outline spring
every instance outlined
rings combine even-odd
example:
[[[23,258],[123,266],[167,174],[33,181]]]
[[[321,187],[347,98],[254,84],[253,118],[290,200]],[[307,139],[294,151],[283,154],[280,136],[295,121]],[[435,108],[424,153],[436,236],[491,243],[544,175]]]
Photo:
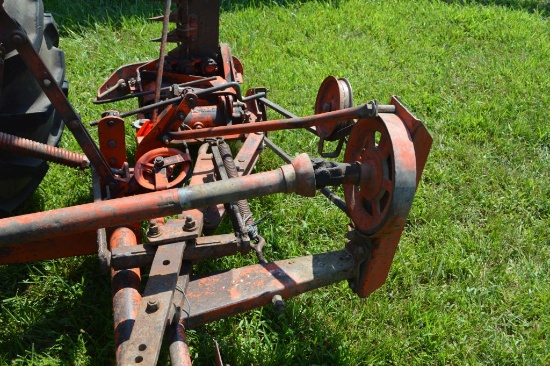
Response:
[[[89,167],[90,163],[86,156],[82,154],[76,153],[63,149],[16,136],[1,132],[0,133],[0,150],[8,151],[13,153],[35,157],[70,167],[83,169]]]
[[[228,144],[224,141],[219,141],[218,146],[227,174],[230,179],[238,177],[238,172],[236,167]],[[253,225],[254,221],[250,208],[248,204],[247,200],[240,200],[236,202],[239,210],[247,228],[250,238],[256,240],[258,235],[257,229],[255,225]]]

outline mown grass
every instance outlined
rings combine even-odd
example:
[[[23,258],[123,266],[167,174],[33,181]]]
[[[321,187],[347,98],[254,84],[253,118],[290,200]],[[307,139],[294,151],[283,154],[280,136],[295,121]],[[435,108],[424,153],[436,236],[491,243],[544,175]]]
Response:
[[[546,121],[550,99],[550,27],[547,1],[249,1],[223,2],[220,37],[245,64],[246,86],[266,86],[271,90],[270,98],[299,115],[311,114],[318,87],[326,75],[346,76],[353,85],[356,103],[374,99],[385,101],[395,93],[424,121],[434,138],[434,145],[387,283],[367,300],[357,299],[343,283],[287,301],[287,311],[280,316],[270,308],[260,309],[188,332],[196,364],[213,364],[213,337],[220,343],[225,362],[234,365],[262,364],[307,365],[463,364],[534,365],[550,363],[550,232],[550,124]],[[110,278],[99,273],[94,256],[0,267],[0,362],[18,364],[111,364],[114,356],[110,304]],[[96,120],[103,108],[90,104],[97,87],[118,65],[157,57],[156,45],[146,41],[159,35],[161,25],[146,23],[145,18],[163,12],[161,3],[138,1],[67,2],[52,0],[45,2],[60,24],[71,86],[70,99],[85,121]],[[276,259],[342,248],[347,220],[321,196],[308,200],[293,196],[275,196],[250,201],[257,218],[271,212],[274,216],[260,228],[267,240],[266,257]],[[91,201],[89,174],[52,166],[44,182],[22,212],[66,206]],[[309,134],[295,131],[274,133],[270,136],[292,155],[304,151],[314,155],[317,145]],[[217,261],[205,267],[226,268],[252,262],[252,258],[235,257]],[[260,169],[272,169],[281,162],[268,151],[261,160]],[[66,133],[61,146],[76,150],[74,139]],[[128,110],[132,104],[120,104],[117,108]]]

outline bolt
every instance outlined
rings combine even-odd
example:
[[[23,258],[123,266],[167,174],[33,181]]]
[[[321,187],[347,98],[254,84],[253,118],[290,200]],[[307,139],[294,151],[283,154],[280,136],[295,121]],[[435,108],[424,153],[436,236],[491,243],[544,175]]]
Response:
[[[170,143],[170,139],[168,135],[163,135],[162,138],[163,143],[166,145],[168,145]]]
[[[113,157],[109,159],[109,162],[111,166],[117,166],[117,159]]]
[[[46,77],[43,81],[43,85],[46,87],[50,87],[51,85],[51,81],[47,78]]]
[[[163,157],[159,156],[157,156],[154,160],[154,166],[159,169],[164,167],[164,161]]]
[[[183,229],[185,231],[191,231],[195,229],[196,228],[196,224],[195,220],[190,216],[188,214],[185,218],[185,223]]]
[[[115,125],[115,120],[108,120],[107,125],[111,127]]]
[[[193,95],[188,94],[185,99],[186,99],[186,103],[188,106],[188,107],[192,109],[196,107],[197,103],[197,97]]]
[[[116,142],[114,140],[110,140],[109,139],[108,144],[109,147],[114,149],[115,147],[116,149]]]
[[[148,300],[147,303],[146,311],[149,313],[151,313],[156,312],[159,308],[159,304],[158,300],[151,299],[153,300]]]
[[[185,113],[180,111],[180,113],[179,111],[177,115],[178,119],[179,119],[183,121],[184,120],[186,116]]]
[[[73,129],[79,128],[78,127],[79,125],[79,121],[77,120],[73,120],[71,121],[66,125],[70,128]]]
[[[147,232],[147,236],[151,238],[157,237],[160,236],[160,229],[156,222],[157,221],[151,220],[149,222],[149,227]]]
[[[23,42],[23,37],[19,34],[14,34],[12,37],[12,41],[15,47],[20,46]]]
[[[272,302],[274,307],[277,312],[282,313],[285,311],[285,305],[284,301],[281,296],[282,295],[275,295],[274,297],[273,295]]]

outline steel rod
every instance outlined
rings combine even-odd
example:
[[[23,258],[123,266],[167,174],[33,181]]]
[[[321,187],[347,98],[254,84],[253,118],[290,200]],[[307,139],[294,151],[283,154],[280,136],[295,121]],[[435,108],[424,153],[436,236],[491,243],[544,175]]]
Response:
[[[83,154],[73,152],[60,148],[20,137],[1,132],[0,133],[0,149],[18,154],[30,156],[70,167],[83,169],[89,167],[90,163],[87,157]]]
[[[223,126],[214,127],[192,130],[188,130],[169,133],[172,138],[177,139],[192,139],[221,136],[227,135],[274,131],[289,129],[305,128],[317,125],[331,125],[347,119],[366,118],[375,116],[377,112],[374,104],[366,104],[346,109],[311,116],[285,119],[265,121],[266,122],[251,123]]]
[[[165,53],[169,21],[171,2],[171,0],[165,0],[165,8],[163,22],[162,37],[160,47],[160,51],[159,58],[157,66],[157,73],[155,89],[155,96],[154,101],[155,103],[159,102],[163,76],[164,70]],[[153,112],[153,121],[155,121],[157,116],[157,108]]]

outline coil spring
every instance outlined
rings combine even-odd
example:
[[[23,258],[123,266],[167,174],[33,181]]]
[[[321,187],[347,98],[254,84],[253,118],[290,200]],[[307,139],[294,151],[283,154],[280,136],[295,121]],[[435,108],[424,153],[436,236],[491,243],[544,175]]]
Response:
[[[63,149],[52,146],[16,136],[1,132],[0,133],[0,150],[8,151],[13,153],[35,157],[70,167],[83,169],[89,166],[89,161],[85,155],[76,153]]]
[[[254,224],[254,219],[252,213],[248,204],[247,200],[238,200],[237,204],[240,213],[246,226],[247,232],[251,239],[257,240],[258,236],[258,232],[257,228]],[[238,178],[238,172],[232,156],[230,148],[228,144],[224,141],[219,141],[218,146],[219,150],[222,157],[223,163],[229,178]]]

